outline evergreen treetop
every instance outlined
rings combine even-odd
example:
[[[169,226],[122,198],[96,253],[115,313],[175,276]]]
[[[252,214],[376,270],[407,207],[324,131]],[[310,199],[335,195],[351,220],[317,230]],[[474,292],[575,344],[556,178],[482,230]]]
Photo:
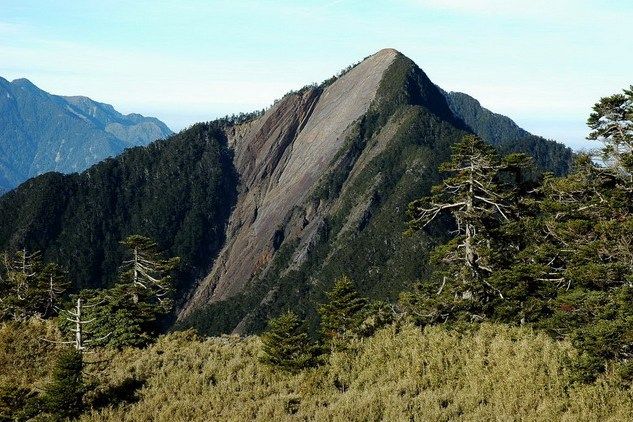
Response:
[[[307,333],[302,327],[302,322],[296,314],[290,310],[277,317],[268,321],[268,329],[261,335],[262,343],[262,354],[260,358],[261,361],[270,365],[278,367],[290,372],[294,372],[314,364],[314,359],[315,349],[311,342]]]
[[[336,280],[332,289],[326,293],[327,301],[318,308],[321,319],[321,330],[324,336],[330,341],[335,338],[343,335],[347,332],[354,332],[358,330],[365,316],[363,311],[367,308],[368,302],[366,298],[360,296],[355,287],[351,279],[347,276],[342,276]]]

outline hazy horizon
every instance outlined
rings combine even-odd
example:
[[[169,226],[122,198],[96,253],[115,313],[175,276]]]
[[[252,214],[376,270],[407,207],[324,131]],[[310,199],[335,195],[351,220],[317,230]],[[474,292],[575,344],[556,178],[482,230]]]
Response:
[[[565,143],[577,149],[587,147],[585,121],[597,99],[630,86],[633,58],[619,53],[631,50],[627,24],[633,16],[633,6],[621,0],[604,5],[596,1],[527,1],[405,0],[366,2],[351,0],[289,2],[285,1],[192,1],[169,4],[161,2],[66,2],[38,1],[2,2],[3,14],[0,18],[0,53],[4,59],[0,65],[0,75],[6,79],[27,78],[44,90],[58,95],[82,95],[110,104],[123,113],[133,112],[157,117],[176,131],[196,122],[209,120],[223,115],[265,108],[288,91],[319,81],[383,48],[395,48],[413,60],[444,90],[464,92],[478,99],[484,107],[509,117],[530,132]]]

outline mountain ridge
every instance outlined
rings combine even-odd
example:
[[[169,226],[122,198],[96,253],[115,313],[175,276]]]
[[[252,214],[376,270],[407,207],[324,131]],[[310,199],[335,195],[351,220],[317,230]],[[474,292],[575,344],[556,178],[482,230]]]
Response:
[[[117,155],[126,148],[146,144],[169,135],[173,132],[158,119],[137,114],[124,115],[116,111],[113,106],[92,100],[87,97],[54,95],[40,89],[28,79],[23,78],[10,81],[0,77],[0,157],[0,190],[9,190],[30,177],[50,171],[57,171],[68,173],[80,171],[105,158]]]
[[[25,246],[43,251],[44,256],[69,268],[76,287],[100,287],[112,282],[120,254],[117,241],[133,232],[153,237],[168,254],[183,256],[179,326],[192,326],[207,334],[260,331],[267,318],[288,307],[314,317],[314,304],[322,300],[323,291],[343,272],[357,280],[361,292],[375,298],[390,299],[428,271],[423,264],[432,245],[447,235],[441,232],[403,237],[406,203],[427,193],[441,176],[436,167],[447,158],[453,143],[479,126],[458,110],[413,61],[395,50],[386,48],[331,80],[286,95],[263,114],[255,114],[246,119],[224,119],[196,125],[152,146],[135,148],[70,177],[49,174],[30,180],[0,199],[0,250]],[[546,139],[537,144],[527,137],[525,142],[499,140],[497,147],[511,147],[527,153],[536,145],[543,149],[543,168],[563,172],[571,159],[571,150]],[[480,112],[475,115],[487,120],[499,115]],[[101,211],[95,218],[90,211],[95,207]]]
[[[312,192],[312,200],[292,202],[292,210],[277,220],[274,235],[261,236],[255,221],[261,217],[255,207],[254,222],[248,220],[248,212],[230,220],[226,247],[215,262],[212,272],[200,285],[179,316],[181,322],[194,319],[193,327],[226,324],[222,331],[248,332],[262,329],[264,321],[284,307],[295,308],[302,301],[306,308],[322,299],[317,291],[325,289],[332,280],[343,272],[361,281],[360,290],[381,298],[381,291],[393,296],[404,283],[422,275],[421,270],[410,265],[402,265],[406,270],[396,268],[401,257],[396,257],[393,249],[380,258],[376,255],[374,265],[382,272],[392,271],[387,281],[386,274],[367,277],[367,266],[371,267],[373,259],[369,256],[354,256],[353,252],[361,251],[366,244],[350,245],[366,235],[369,242],[378,242],[382,239],[397,244],[397,252],[406,257],[405,249],[416,250],[416,244],[427,244],[431,240],[422,234],[414,240],[402,240],[400,234],[404,225],[404,210],[409,200],[429,192],[430,182],[438,180],[437,166],[450,150],[449,145],[473,129],[465,121],[475,122],[454,113],[443,91],[439,90],[414,62],[395,50],[383,50],[376,55],[393,52],[394,60],[384,72],[371,104],[358,120],[349,120],[345,134],[347,138],[316,184],[309,187]],[[238,236],[258,239],[258,244],[244,243],[236,251],[233,261],[223,255],[233,246],[231,226],[237,227]],[[258,267],[255,271],[236,272],[244,269],[244,257],[259,256]],[[426,180],[417,180],[407,174],[425,162]],[[202,306],[217,307],[217,311],[200,317],[192,316],[192,310]],[[566,168],[571,158],[571,152],[563,147],[559,167]],[[243,308],[241,316],[227,322],[227,309]],[[483,111],[479,113],[487,118],[506,117]],[[380,246],[376,243],[367,253],[375,254]],[[546,146],[559,150],[551,141],[544,141]],[[363,62],[349,73],[362,71]],[[397,213],[384,208],[391,206],[403,211]],[[393,157],[393,152],[401,148],[401,157]],[[372,170],[372,162],[386,160]],[[504,147],[504,141],[495,138],[497,146]],[[536,159],[547,167],[555,163]],[[418,164],[411,163],[411,157],[418,155]],[[397,192],[399,184],[406,185],[402,192]],[[393,228],[387,234],[381,226]],[[325,195],[319,185],[327,185]],[[228,279],[232,289],[225,288]],[[408,149],[412,156],[405,156]],[[265,115],[258,119],[271,118]]]

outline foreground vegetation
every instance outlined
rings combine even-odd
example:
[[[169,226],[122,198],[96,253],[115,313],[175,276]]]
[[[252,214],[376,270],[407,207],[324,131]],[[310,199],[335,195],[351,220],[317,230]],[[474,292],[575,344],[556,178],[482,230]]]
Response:
[[[179,332],[160,337],[156,343],[146,349],[127,348],[119,352],[104,349],[86,357],[85,384],[98,386],[86,394],[85,401],[94,409],[82,415],[82,420],[117,421],[159,420],[411,420],[568,420],[627,420],[633,412],[633,389],[621,385],[616,363],[593,384],[575,382],[573,362],[578,354],[569,343],[552,340],[549,336],[526,328],[511,328],[503,325],[483,324],[473,331],[460,332],[437,326],[422,330],[406,322],[385,327],[369,338],[351,341],[347,350],[334,352],[318,367],[294,373],[281,371],[258,361],[263,346],[259,337],[242,338],[230,336],[203,339],[190,332]],[[21,326],[19,339],[14,325],[4,325],[0,330],[0,384],[45,386],[48,381],[46,368],[58,347],[36,341],[47,326],[41,322],[31,322]],[[105,396],[118,403],[103,406]],[[22,364],[14,367],[17,358]]]

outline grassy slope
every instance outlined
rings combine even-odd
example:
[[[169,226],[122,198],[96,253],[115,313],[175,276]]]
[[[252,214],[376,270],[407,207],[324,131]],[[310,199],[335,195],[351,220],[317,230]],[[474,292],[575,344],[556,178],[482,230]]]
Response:
[[[295,374],[286,374],[259,363],[260,341],[256,336],[245,338],[231,336],[200,338],[189,332],[177,332],[164,336],[147,349],[127,349],[120,352],[104,351],[87,355],[86,381],[100,385],[86,397],[93,398],[104,392],[124,391],[140,379],[144,385],[135,392],[137,401],[124,405],[95,409],[83,416],[83,420],[111,421],[252,420],[416,420],[451,421],[519,420],[576,421],[583,420],[625,421],[633,412],[633,388],[621,386],[612,368],[594,384],[573,384],[570,365],[577,353],[568,342],[556,342],[546,335],[524,328],[513,328],[501,325],[483,324],[475,332],[462,334],[437,326],[421,330],[405,324],[385,328],[372,337],[352,344],[349,351],[335,353],[320,367]],[[57,330],[49,323],[33,321],[24,325],[0,324],[0,385],[26,386],[43,390],[59,347],[43,342],[39,338],[60,339]]]
[[[545,335],[526,330],[495,325],[483,325],[473,334],[459,334],[436,326],[421,333],[417,328],[406,325],[397,330],[390,326],[370,338],[354,344],[351,351],[334,354],[324,366],[294,375],[287,375],[264,366],[257,361],[260,343],[257,337],[242,339],[235,337],[199,339],[189,332],[169,334],[147,350],[129,350],[116,356],[101,377],[107,377],[114,384],[132,376],[146,379],[146,384],[140,392],[140,401],[125,407],[101,409],[85,416],[85,420],[121,421],[152,420],[164,421],[191,420],[429,420],[437,421],[462,420],[480,421],[485,420],[626,420],[633,413],[633,391],[616,386],[614,377],[608,375],[592,385],[573,385],[569,383],[570,374],[565,364],[576,353],[568,343],[555,342]]]

